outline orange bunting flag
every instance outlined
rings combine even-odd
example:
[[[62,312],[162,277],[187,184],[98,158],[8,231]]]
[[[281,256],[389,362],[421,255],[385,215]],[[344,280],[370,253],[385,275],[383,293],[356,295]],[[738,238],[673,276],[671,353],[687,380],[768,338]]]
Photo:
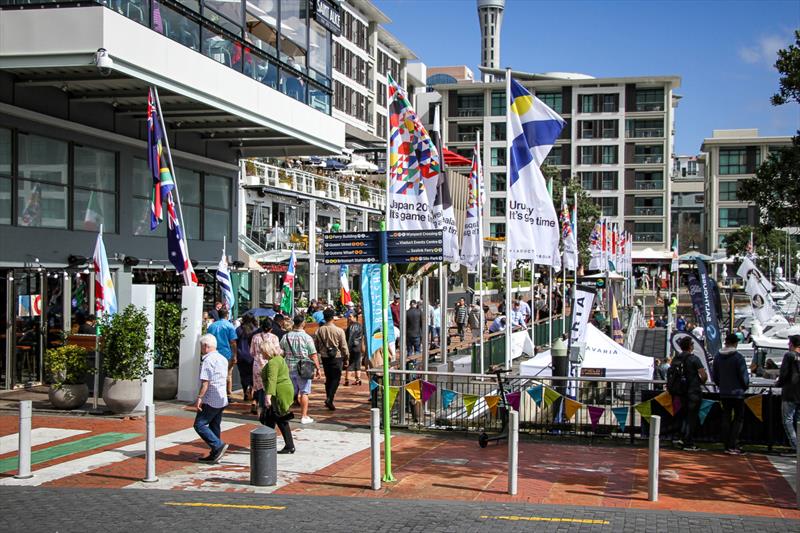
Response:
[[[640,413],[641,416],[649,422],[652,415],[650,399],[648,401],[638,404],[634,406],[635,410]]]
[[[415,380],[405,385],[405,389],[407,393],[409,393],[413,397],[415,401],[419,401],[421,397],[420,380]]]
[[[498,402],[499,404],[500,397],[495,395],[488,395],[483,398],[486,402],[488,408],[493,416],[497,416]]]
[[[549,407],[554,402],[562,395],[556,391],[548,387],[544,387],[543,399],[545,407]]]
[[[671,395],[668,391],[664,391],[653,399],[658,403],[672,416],[674,416],[673,400]]]
[[[763,422],[763,399],[762,395],[757,395],[747,398],[744,402],[752,412],[755,417],[760,421]]]
[[[390,386],[389,389],[388,395],[389,405],[389,409],[391,410],[399,392],[400,388],[401,387],[395,386]]]
[[[462,394],[463,400],[468,416],[471,415],[472,412],[479,397],[475,395]]]
[[[571,420],[577,410],[584,406],[580,402],[564,397],[565,407],[565,413],[567,420]]]

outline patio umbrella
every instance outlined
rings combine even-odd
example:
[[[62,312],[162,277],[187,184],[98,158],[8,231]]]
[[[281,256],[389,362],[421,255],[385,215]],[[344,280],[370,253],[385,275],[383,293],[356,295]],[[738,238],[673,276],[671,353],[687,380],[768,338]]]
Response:
[[[347,167],[345,165],[337,160],[328,158],[330,159],[325,160],[325,167],[329,169],[340,170],[344,169]]]

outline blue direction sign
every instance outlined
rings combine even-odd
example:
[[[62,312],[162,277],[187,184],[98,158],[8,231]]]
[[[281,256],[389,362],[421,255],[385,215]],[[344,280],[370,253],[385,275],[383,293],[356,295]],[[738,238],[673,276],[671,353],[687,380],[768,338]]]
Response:
[[[409,231],[325,233],[323,237],[322,262],[329,265],[348,264],[390,263],[397,264],[419,262],[438,262],[443,260],[443,230],[407,230]]]
[[[388,263],[439,262],[443,260],[443,230],[409,230],[407,231],[387,231],[387,241]]]
[[[328,265],[343,264],[365,264],[381,262],[381,232],[350,232],[340,233],[324,233],[323,238],[323,247],[322,251],[323,263]]]

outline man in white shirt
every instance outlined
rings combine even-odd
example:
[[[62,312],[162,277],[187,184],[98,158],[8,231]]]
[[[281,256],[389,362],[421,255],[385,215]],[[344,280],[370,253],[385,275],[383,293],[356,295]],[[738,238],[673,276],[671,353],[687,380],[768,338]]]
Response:
[[[704,339],[704,328],[699,325],[697,325],[692,331],[692,333],[697,339],[702,340]]]
[[[521,299],[519,301],[519,310],[522,314],[525,322],[528,322],[531,316],[531,309],[528,303]]]
[[[200,462],[219,463],[229,446],[221,440],[221,424],[223,411],[228,404],[226,386],[228,371],[228,360],[216,350],[218,342],[213,334],[206,334],[200,337],[201,353],[200,388],[195,404],[197,413],[193,428],[211,449],[209,455],[201,458]]]

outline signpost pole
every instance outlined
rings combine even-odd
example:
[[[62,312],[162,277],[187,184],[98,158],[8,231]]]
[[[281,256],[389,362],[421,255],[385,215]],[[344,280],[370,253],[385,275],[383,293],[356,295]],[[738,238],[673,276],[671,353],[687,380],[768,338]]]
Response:
[[[395,481],[391,467],[391,417],[389,399],[390,384],[389,367],[388,316],[389,297],[388,293],[389,277],[389,266],[385,256],[384,257],[381,266],[381,291],[382,309],[381,313],[382,321],[382,330],[383,376],[383,413],[384,435],[384,459],[385,467],[383,479],[384,482],[391,482]],[[381,221],[381,231],[385,233],[386,227],[385,221]]]

